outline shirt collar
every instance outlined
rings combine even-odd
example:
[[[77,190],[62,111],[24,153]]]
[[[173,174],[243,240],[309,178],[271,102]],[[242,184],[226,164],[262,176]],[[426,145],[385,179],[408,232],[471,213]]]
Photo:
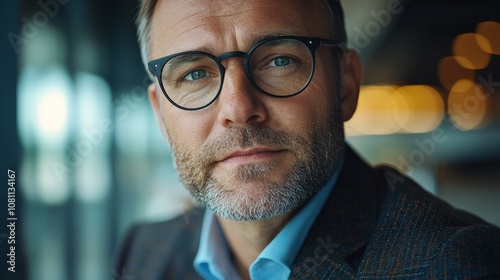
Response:
[[[229,247],[219,224],[212,211],[207,208],[205,211],[201,234],[199,247],[193,265],[198,274],[205,279],[240,279],[239,275],[232,264],[231,260]]]
[[[287,279],[290,274],[293,262],[306,237],[308,232],[325,203],[337,180],[343,165],[343,159],[340,164],[325,186],[308,201],[304,206],[287,224],[269,244],[265,248],[249,268],[251,279]],[[232,264],[229,247],[219,224],[213,213],[208,208],[206,210],[202,227],[199,248],[193,264],[197,272],[205,279],[241,279],[238,273]]]
[[[325,186],[317,193],[311,199],[288,223],[268,245],[261,253],[250,267],[250,274],[252,279],[287,279],[291,271],[291,267],[295,258],[305,239],[309,230],[323,207],[336,182],[340,172],[342,164],[340,164]],[[274,277],[269,278],[271,272]]]

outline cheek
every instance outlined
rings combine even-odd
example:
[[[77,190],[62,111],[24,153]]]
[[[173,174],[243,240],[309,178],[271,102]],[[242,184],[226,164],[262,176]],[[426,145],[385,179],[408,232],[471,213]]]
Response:
[[[327,82],[323,83],[317,83],[311,87],[311,94],[314,95],[313,100],[314,105],[319,113],[323,114],[327,113],[330,114],[336,110],[337,106],[337,87],[335,83],[331,82]]]
[[[162,115],[163,121],[169,141],[179,147],[193,151],[197,150],[206,140],[210,132],[210,122],[212,118],[202,111],[184,111],[170,104],[171,103],[165,104],[164,101],[161,109],[163,113]]]
[[[312,104],[315,108],[315,112],[321,116],[319,117],[328,117],[332,115],[332,114],[336,114],[335,110],[338,110],[339,105],[337,99],[338,94],[339,96],[338,88],[338,82],[336,78],[335,69],[325,68],[325,64],[317,64],[316,70],[312,81],[307,90]],[[327,65],[331,66],[330,64]]]
[[[306,90],[296,96],[286,99],[281,99],[280,102],[283,102],[283,107],[278,108],[275,112],[281,119],[280,123],[286,124],[285,126],[290,128],[299,133],[303,133],[311,129],[311,128],[320,126],[324,124],[325,120],[331,119],[332,114],[335,109],[335,91],[333,85],[327,86],[327,83],[319,83],[313,80]]]

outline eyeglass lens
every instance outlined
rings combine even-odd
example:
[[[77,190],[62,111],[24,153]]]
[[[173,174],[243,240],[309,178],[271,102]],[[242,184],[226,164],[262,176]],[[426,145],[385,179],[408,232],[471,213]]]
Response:
[[[258,88],[268,94],[276,96],[289,96],[301,91],[308,84],[313,68],[313,60],[311,52],[307,46],[299,40],[291,39],[277,39],[259,45],[250,52],[248,59],[248,74]],[[162,70],[162,84],[166,93],[173,102],[184,108],[198,108],[209,104],[218,94],[222,84],[222,75],[218,64],[213,58],[207,55],[198,53],[189,53],[175,56],[166,63]]]

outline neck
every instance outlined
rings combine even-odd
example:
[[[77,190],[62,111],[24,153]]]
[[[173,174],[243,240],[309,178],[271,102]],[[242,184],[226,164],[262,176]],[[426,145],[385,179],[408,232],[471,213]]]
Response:
[[[249,279],[249,268],[250,266],[264,249],[274,238],[294,215],[294,211],[269,220],[249,221],[236,221],[223,218],[216,215],[230,247],[233,257],[234,264],[244,279]]]

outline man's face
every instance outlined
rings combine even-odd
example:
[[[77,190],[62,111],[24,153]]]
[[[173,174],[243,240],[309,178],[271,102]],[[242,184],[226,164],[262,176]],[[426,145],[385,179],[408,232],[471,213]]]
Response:
[[[353,112],[340,113],[342,95],[336,97],[339,79],[335,72],[333,51],[327,47],[319,47],[316,53],[316,67],[312,83],[300,94],[289,98],[276,98],[265,95],[252,87],[245,73],[242,58],[231,58],[223,61],[226,72],[222,90],[217,100],[208,107],[197,111],[185,111],[174,106],[164,97],[157,83],[150,87],[150,97],[160,123],[171,144],[178,172],[184,184],[196,199],[222,217],[237,220],[269,219],[294,210],[305,202],[325,184],[338,164],[343,145],[343,130],[342,121],[350,116]],[[247,52],[262,37],[288,35],[328,38],[332,37],[322,5],[317,1],[267,1],[164,0],[159,2],[155,8],[151,28],[151,60],[182,51],[201,50],[217,56],[224,52],[237,51]]]

